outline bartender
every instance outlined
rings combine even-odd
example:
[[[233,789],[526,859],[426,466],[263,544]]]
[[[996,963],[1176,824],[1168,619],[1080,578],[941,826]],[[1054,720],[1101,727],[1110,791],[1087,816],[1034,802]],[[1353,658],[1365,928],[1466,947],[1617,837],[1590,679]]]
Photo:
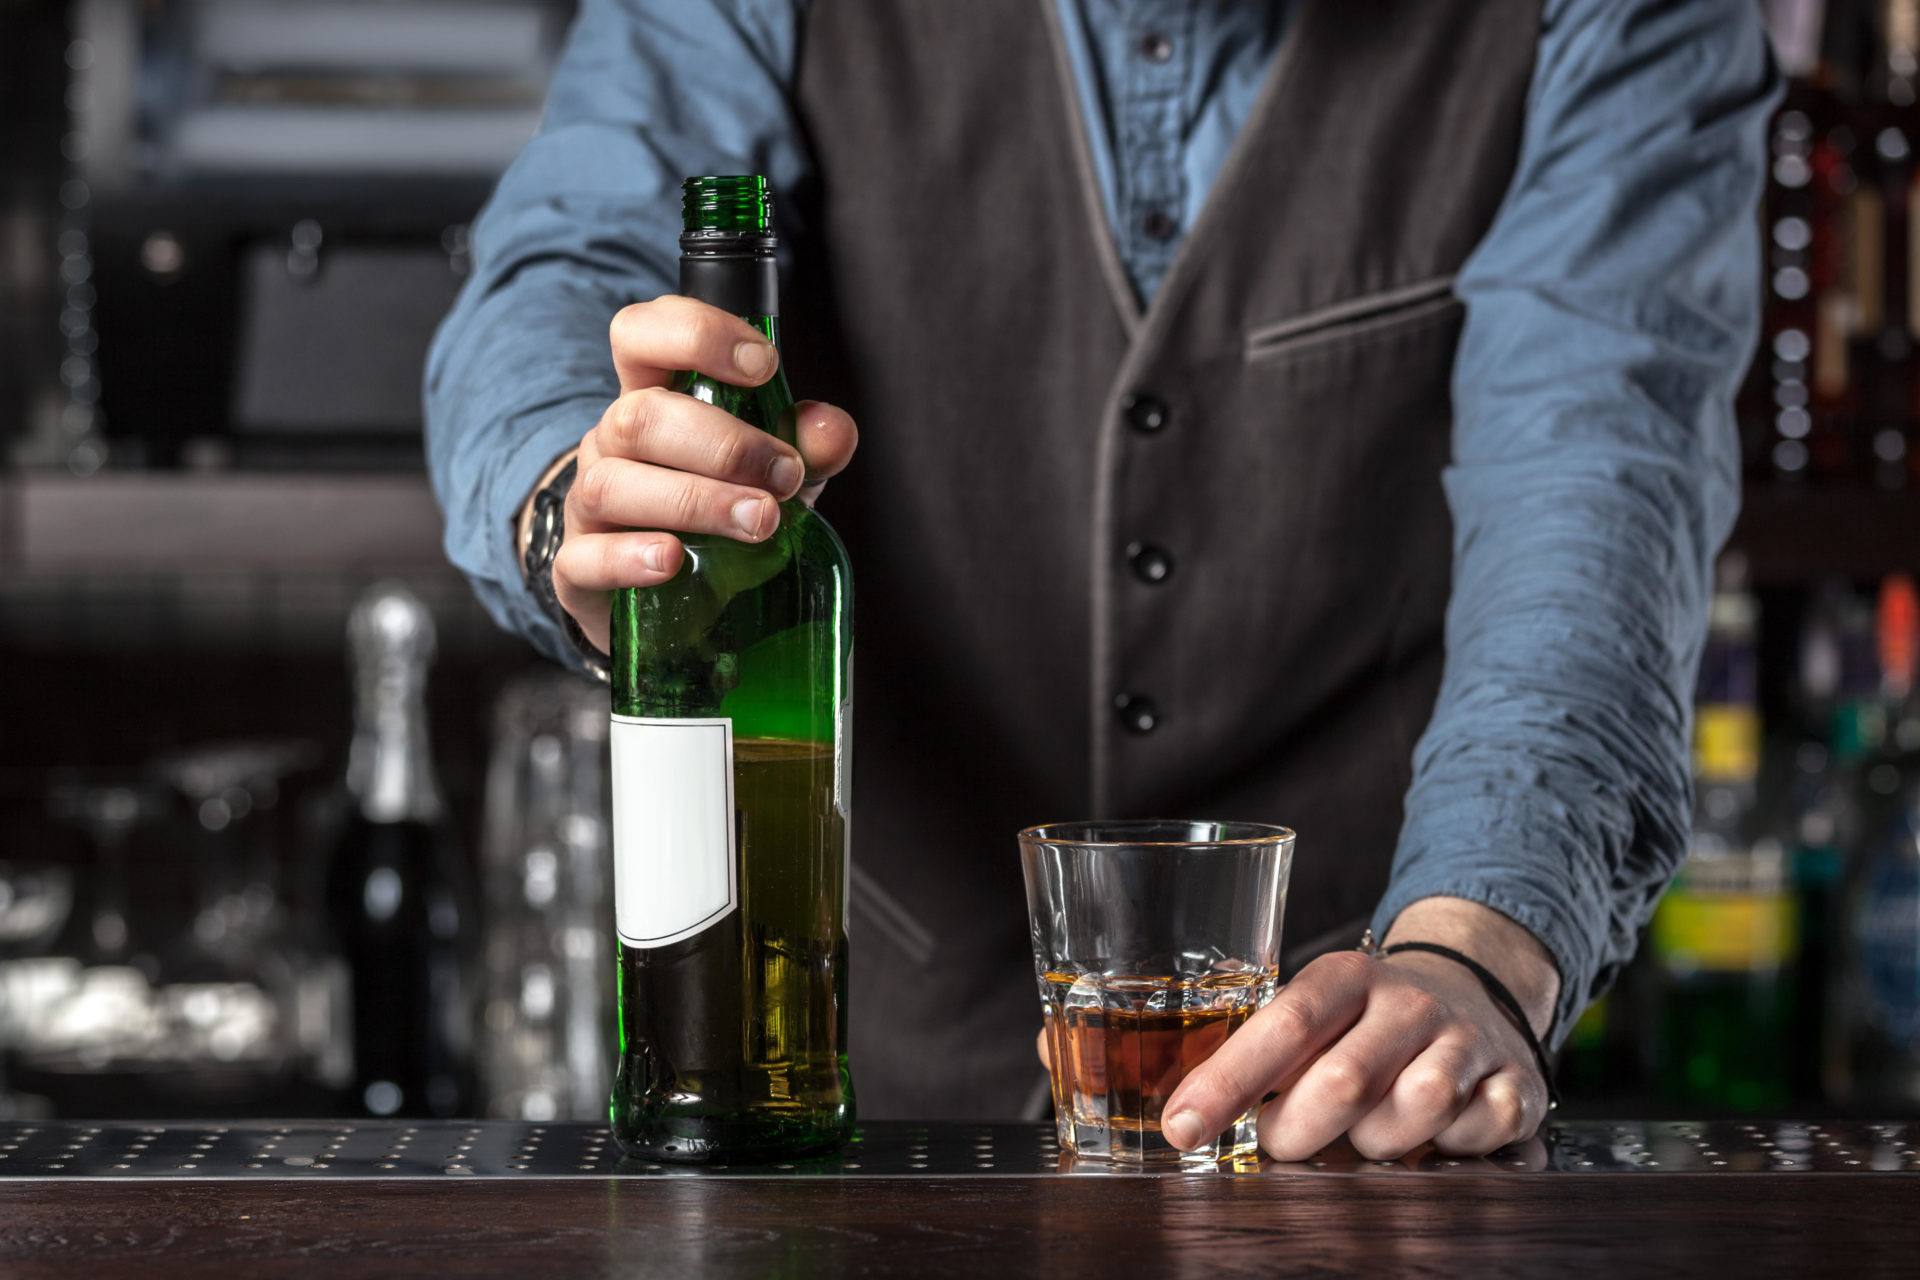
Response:
[[[474,274],[436,341],[428,373],[429,452],[450,554],[500,621],[575,666],[607,648],[609,591],[663,582],[682,562],[671,528],[762,541],[777,527],[776,499],[820,493],[859,576],[851,1047],[865,1116],[1000,1119],[1042,1113],[1047,1098],[1013,832],[1036,821],[1149,814],[1276,821],[1300,832],[1285,928],[1304,968],[1171,1099],[1166,1136],[1195,1146],[1270,1092],[1258,1133],[1272,1157],[1301,1160],[1344,1133],[1365,1157],[1485,1152],[1534,1131],[1550,1096],[1530,1034],[1550,1048],[1617,973],[1687,843],[1689,706],[1714,558],[1736,515],[1738,452],[1730,400],[1756,334],[1756,201],[1776,80],[1752,0],[966,0],[585,0],[536,136],[476,224]],[[775,350],[736,317],[674,295],[680,180],[688,174],[769,174],[790,252],[782,339],[800,405],[797,451],[665,386],[674,369],[755,385],[774,371]],[[564,541],[528,548],[526,512],[541,490],[564,500]],[[1383,959],[1351,949],[1366,923],[1382,941],[1437,944]]]

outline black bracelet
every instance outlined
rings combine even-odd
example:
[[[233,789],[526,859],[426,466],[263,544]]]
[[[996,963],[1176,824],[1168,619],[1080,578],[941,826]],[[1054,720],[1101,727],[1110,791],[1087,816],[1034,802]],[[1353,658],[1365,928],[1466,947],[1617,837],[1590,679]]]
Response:
[[[1371,930],[1367,930],[1359,950],[1380,958],[1403,952],[1418,952],[1436,955],[1462,965],[1479,980],[1488,994],[1518,1028],[1532,1054],[1548,1092],[1549,1112],[1558,1108],[1560,1100],[1546,1052],[1516,997],[1493,973],[1471,957],[1453,948],[1429,942],[1411,941],[1382,946],[1373,946]]]

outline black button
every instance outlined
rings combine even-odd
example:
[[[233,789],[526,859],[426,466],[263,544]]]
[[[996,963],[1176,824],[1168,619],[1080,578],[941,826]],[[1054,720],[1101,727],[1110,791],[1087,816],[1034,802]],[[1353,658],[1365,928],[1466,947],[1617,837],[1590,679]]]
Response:
[[[1171,40],[1163,34],[1154,31],[1143,36],[1138,45],[1141,56],[1153,63],[1165,63],[1172,57],[1173,47]]]
[[[1154,241],[1163,243],[1172,239],[1178,231],[1178,224],[1174,218],[1164,210],[1155,209],[1147,212],[1142,219],[1142,229],[1145,235]]]
[[[1122,725],[1133,733],[1143,735],[1152,731],[1159,723],[1157,708],[1150,698],[1135,694],[1122,694],[1115,697],[1114,703],[1116,714]]]
[[[1157,398],[1144,393],[1128,394],[1123,400],[1121,407],[1129,425],[1138,431],[1145,433],[1157,432],[1166,425],[1169,415],[1168,407]]]
[[[1163,582],[1170,576],[1173,566],[1173,559],[1166,550],[1155,545],[1138,542],[1132,542],[1126,546],[1125,553],[1128,563],[1134,573],[1143,583],[1156,584]]]

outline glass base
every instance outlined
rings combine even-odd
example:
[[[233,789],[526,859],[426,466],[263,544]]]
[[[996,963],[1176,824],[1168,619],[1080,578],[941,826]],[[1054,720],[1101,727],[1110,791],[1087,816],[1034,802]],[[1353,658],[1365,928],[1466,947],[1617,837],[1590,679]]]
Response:
[[[1158,1122],[1119,1125],[1068,1115],[1057,1118],[1057,1132],[1061,1147],[1079,1160],[1096,1160],[1135,1164],[1210,1166],[1229,1160],[1257,1159],[1256,1108],[1225,1129],[1213,1142],[1187,1152],[1174,1147],[1163,1137]]]

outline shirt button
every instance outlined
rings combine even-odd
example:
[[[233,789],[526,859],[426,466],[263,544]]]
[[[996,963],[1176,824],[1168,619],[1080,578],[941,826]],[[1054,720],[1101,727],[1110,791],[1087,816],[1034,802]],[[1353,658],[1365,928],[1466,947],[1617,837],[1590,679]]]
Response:
[[[1145,35],[1140,39],[1138,47],[1140,55],[1147,60],[1154,63],[1166,63],[1173,54],[1173,42],[1162,33],[1153,32]]]
[[[1159,209],[1149,210],[1143,217],[1141,224],[1143,233],[1151,240],[1162,243],[1169,241],[1176,235],[1178,228],[1176,220],[1166,211]]]
[[[1143,735],[1151,732],[1158,724],[1157,708],[1151,699],[1139,694],[1119,694],[1114,701],[1116,715],[1123,727],[1136,734]]]
[[[1154,396],[1144,393],[1128,394],[1121,403],[1121,409],[1129,425],[1137,431],[1150,434],[1158,431],[1166,425],[1170,415],[1166,404]]]
[[[1163,582],[1170,576],[1173,566],[1172,556],[1164,549],[1152,544],[1133,542],[1125,548],[1126,559],[1135,576],[1144,583],[1155,584]]]

